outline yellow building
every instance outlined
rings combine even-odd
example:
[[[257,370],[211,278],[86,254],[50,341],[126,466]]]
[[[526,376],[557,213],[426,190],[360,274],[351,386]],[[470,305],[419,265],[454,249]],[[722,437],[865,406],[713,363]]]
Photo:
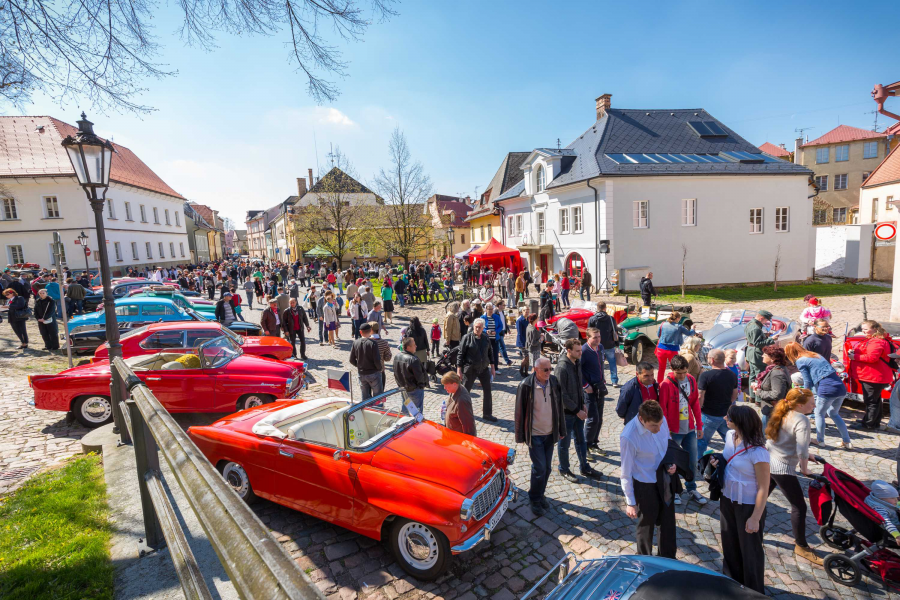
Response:
[[[530,152],[510,152],[504,158],[498,170],[495,174],[484,193],[478,199],[472,211],[468,215],[466,219],[471,228],[471,246],[481,246],[485,244],[493,237],[500,243],[504,243],[501,224],[501,217],[499,208],[494,205],[494,200],[523,179],[524,173],[521,168],[523,162],[529,156]]]

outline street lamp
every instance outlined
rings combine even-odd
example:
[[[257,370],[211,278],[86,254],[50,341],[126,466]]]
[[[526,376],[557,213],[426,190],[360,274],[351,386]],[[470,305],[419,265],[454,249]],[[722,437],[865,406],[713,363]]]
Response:
[[[453,248],[454,236],[455,232],[451,224],[447,231],[447,235],[450,246],[450,257],[449,255],[451,274],[451,281],[455,282],[455,278],[454,267],[455,261],[453,252]]]
[[[93,123],[87,120],[85,113],[81,113],[81,120],[77,121],[79,128],[74,136],[68,136],[62,141],[62,145],[66,150],[78,181],[84,190],[94,213],[100,264],[100,271],[103,289],[106,332],[110,360],[122,356],[114,302],[111,286],[111,279],[103,218],[105,198],[109,185],[112,156],[115,151],[111,143],[97,136],[93,130]]]
[[[82,230],[78,237],[79,243],[83,249],[84,253],[86,268],[86,274],[90,280],[90,272],[88,258],[87,250],[87,246],[88,236]]]

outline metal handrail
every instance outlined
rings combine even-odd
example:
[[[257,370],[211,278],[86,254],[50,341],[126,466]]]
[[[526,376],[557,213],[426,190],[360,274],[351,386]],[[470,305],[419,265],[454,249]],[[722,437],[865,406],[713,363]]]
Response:
[[[169,413],[121,358],[114,358],[111,371],[123,382],[130,396],[122,413],[127,426],[122,428],[122,434],[130,433],[134,444],[143,511],[147,546],[158,548],[168,544],[186,597],[203,599],[211,597],[182,530],[161,484],[158,454],[161,453],[204,530],[240,597],[248,599],[273,598],[323,600],[323,596],[258,518],[227,484]]]

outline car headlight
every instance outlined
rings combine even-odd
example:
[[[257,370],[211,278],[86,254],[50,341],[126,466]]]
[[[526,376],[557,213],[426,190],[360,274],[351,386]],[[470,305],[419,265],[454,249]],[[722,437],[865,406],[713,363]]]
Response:
[[[285,381],[285,385],[287,390],[291,389],[294,380],[292,379],[294,378],[286,378]]]
[[[509,448],[507,454],[507,466],[511,465],[514,463],[516,455],[516,450],[511,448]]]
[[[473,499],[467,498],[463,500],[460,511],[460,516],[461,520],[466,521],[470,520],[472,517],[474,503]]]

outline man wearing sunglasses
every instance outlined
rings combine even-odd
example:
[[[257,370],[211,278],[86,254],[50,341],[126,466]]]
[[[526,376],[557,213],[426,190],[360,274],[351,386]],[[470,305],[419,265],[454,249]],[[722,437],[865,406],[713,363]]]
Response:
[[[550,506],[545,497],[545,491],[551,472],[553,450],[558,441],[566,437],[566,428],[561,389],[558,379],[551,373],[551,361],[544,356],[535,361],[534,372],[523,379],[517,387],[515,410],[515,432],[516,442],[528,444],[530,458],[532,463],[529,496],[532,512],[540,517]]]

